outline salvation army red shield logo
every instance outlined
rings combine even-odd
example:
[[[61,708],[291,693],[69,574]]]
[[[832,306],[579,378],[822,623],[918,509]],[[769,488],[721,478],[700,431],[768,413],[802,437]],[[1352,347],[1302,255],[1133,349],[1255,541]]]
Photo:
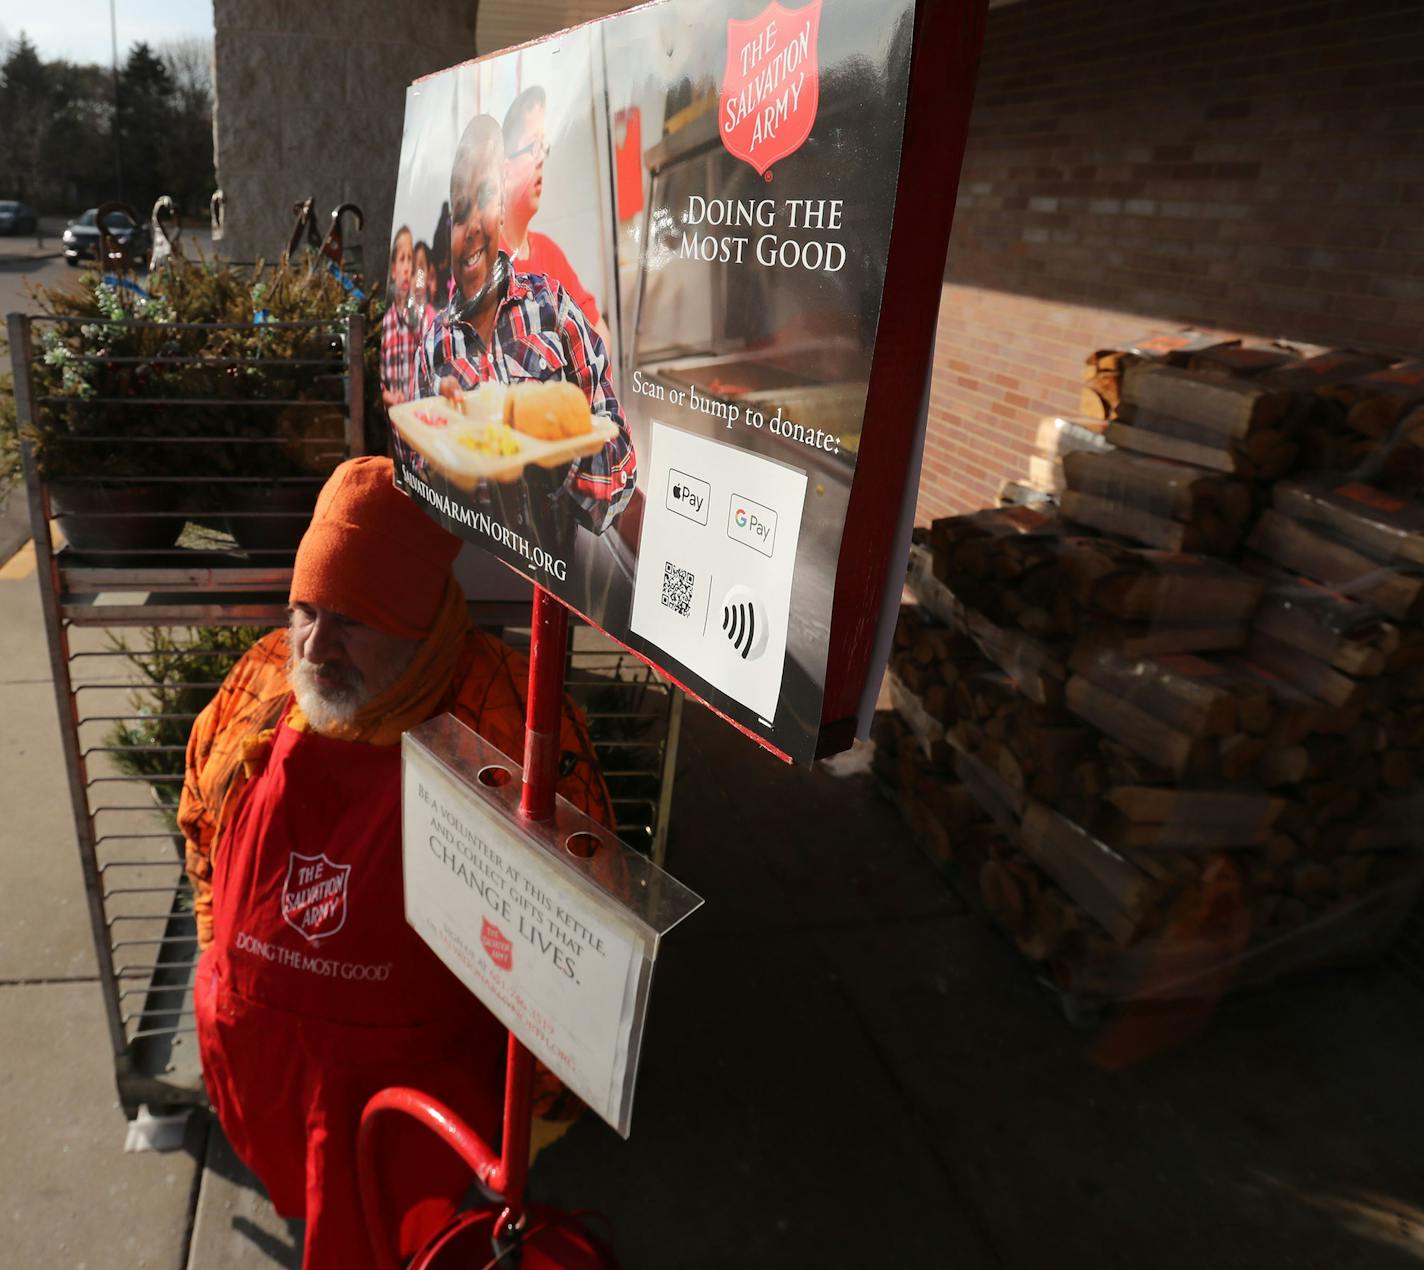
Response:
[[[505,971],[512,969],[512,942],[487,918],[482,918],[481,943],[495,965]]]
[[[814,0],[803,8],[789,9],[774,1],[758,16],[748,20],[728,19],[727,56],[719,102],[719,132],[727,150],[763,175],[775,163],[793,153],[805,142],[815,122],[819,98],[818,39],[822,0]]]
[[[347,916],[348,883],[351,865],[337,865],[324,854],[308,856],[292,852],[281,896],[281,909],[285,921],[306,938],[313,942],[333,935],[343,927]]]

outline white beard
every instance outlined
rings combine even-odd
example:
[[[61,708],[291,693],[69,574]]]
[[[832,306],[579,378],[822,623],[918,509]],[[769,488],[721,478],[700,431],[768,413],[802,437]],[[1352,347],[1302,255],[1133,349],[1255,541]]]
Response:
[[[338,684],[327,683],[319,677],[317,665],[304,659],[294,659],[289,669],[289,677],[297,703],[313,729],[319,732],[350,721],[373,695],[363,681],[353,671],[352,678]]]

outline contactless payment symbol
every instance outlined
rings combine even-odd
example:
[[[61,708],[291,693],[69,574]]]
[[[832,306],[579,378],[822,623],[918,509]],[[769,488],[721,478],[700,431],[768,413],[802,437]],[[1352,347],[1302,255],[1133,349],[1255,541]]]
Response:
[[[722,604],[721,633],[731,645],[734,652],[743,660],[749,660],[760,656],[767,646],[769,635],[768,624],[764,609],[750,587],[738,583],[727,592]]]
[[[495,966],[506,971],[512,969],[512,942],[487,918],[482,918],[481,943]]]

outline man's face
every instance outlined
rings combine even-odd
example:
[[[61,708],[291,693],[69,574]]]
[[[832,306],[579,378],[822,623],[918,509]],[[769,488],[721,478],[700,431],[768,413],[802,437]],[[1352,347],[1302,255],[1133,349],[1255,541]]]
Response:
[[[408,666],[419,644],[364,625],[332,610],[298,602],[292,608],[289,622],[290,678],[299,704],[311,723],[319,729],[331,723],[348,721],[366,704],[395,683]]]
[[[501,167],[493,147],[486,147],[463,171],[453,174],[451,211],[452,219],[451,268],[462,298],[472,300],[486,283],[497,251],[502,219]]]
[[[410,297],[412,273],[412,241],[409,234],[401,234],[396,241],[391,268],[392,282],[398,301],[404,303]]]
[[[505,179],[508,202],[511,208],[521,211],[526,218],[532,217],[539,207],[542,193],[545,160],[547,153],[545,142],[545,108],[539,104],[526,115],[520,132],[511,148],[505,164]]]

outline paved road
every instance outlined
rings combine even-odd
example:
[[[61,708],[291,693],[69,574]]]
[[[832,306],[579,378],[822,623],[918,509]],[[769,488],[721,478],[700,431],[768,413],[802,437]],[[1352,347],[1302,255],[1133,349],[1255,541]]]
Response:
[[[15,239],[0,238],[0,319],[14,311],[32,311],[34,307],[27,288],[31,284],[57,285],[75,272],[67,267],[61,257],[41,255],[33,238]],[[28,517],[23,490],[14,491],[7,499],[5,490],[0,487],[0,564],[4,564],[29,537]],[[49,237],[47,251],[58,251],[58,238]],[[9,365],[7,353],[3,359],[5,370]]]
[[[77,271],[70,269],[59,256],[36,257],[30,253],[11,252],[12,243],[0,238],[0,296],[0,315],[18,311],[32,311],[34,307],[27,290],[27,284],[42,284],[50,286],[64,283],[68,278],[77,276]],[[58,251],[57,240],[49,241],[51,251]]]

